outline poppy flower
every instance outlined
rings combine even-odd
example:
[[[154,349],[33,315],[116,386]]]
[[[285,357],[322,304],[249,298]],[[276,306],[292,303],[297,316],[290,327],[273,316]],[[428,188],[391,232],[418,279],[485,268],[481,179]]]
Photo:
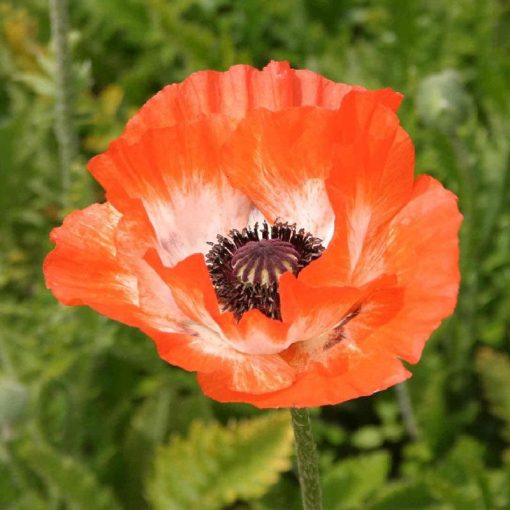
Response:
[[[286,62],[272,62],[261,71],[246,65],[236,65],[225,72],[201,71],[160,91],[129,121],[122,135],[89,163],[89,170],[106,191],[106,201],[72,213],[50,235],[56,246],[43,264],[48,288],[65,305],[86,305],[107,316],[142,330],[154,341],[161,359],[198,375],[199,383],[206,395],[221,402],[246,402],[261,408],[334,404],[385,389],[410,377],[401,360],[416,364],[431,333],[455,308],[459,282],[457,233],[461,220],[455,196],[429,175],[414,178],[414,146],[395,115],[402,96],[389,89],[372,91],[331,81],[308,70],[292,70]]]

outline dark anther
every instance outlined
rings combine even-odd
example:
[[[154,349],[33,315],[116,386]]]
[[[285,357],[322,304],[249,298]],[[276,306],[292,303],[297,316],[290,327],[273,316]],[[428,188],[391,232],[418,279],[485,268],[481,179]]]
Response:
[[[281,320],[280,301],[278,290],[278,278],[282,273],[289,271],[296,275],[305,267],[322,254],[324,250],[320,239],[314,237],[303,229],[296,230],[296,225],[278,222],[270,226],[265,222],[260,226],[256,223],[253,228],[246,228],[241,231],[231,230],[228,237],[218,235],[216,242],[206,256],[207,265],[219,300],[224,310],[232,311],[238,320],[246,311],[255,308],[271,318]]]
[[[353,307],[349,311],[341,320],[329,335],[328,339],[323,346],[323,350],[327,350],[331,348],[340,342],[344,339],[344,329],[347,323],[353,319],[358,316],[361,310],[361,306],[362,305],[358,304]]]

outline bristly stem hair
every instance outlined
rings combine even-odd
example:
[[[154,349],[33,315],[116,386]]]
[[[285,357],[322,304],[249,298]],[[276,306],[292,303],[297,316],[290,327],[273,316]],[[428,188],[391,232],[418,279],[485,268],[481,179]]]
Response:
[[[318,457],[311,426],[310,415],[308,409],[290,408],[295,439],[296,453],[303,508],[305,510],[323,510],[318,460]]]
[[[76,156],[77,148],[77,141],[73,118],[73,93],[71,59],[68,41],[69,27],[68,0],[49,0],[52,37],[55,55],[55,78],[56,92],[55,115],[55,131],[59,150],[62,196],[62,205],[66,207],[70,183],[71,166]]]

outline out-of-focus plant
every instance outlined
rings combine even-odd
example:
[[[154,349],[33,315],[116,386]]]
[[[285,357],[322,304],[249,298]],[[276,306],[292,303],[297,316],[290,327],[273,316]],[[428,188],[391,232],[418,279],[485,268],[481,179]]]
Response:
[[[226,427],[195,422],[191,425],[189,436],[185,438],[173,438],[169,444],[158,448],[154,463],[154,472],[148,483],[148,497],[155,510],[199,508],[206,510],[217,510],[240,499],[249,500],[263,496],[278,479],[279,473],[290,468],[293,442],[289,416],[285,412],[269,414]]]

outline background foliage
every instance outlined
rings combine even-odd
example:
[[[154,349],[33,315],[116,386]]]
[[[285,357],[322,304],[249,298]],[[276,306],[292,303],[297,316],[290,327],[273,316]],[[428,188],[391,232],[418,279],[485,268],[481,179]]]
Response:
[[[67,509],[93,510],[200,509],[292,510],[299,508],[297,477],[291,465],[289,426],[286,415],[260,412],[246,405],[218,405],[202,396],[193,376],[160,362],[149,340],[86,309],[63,309],[43,287],[40,263],[50,248],[48,233],[69,210],[103,198],[83,167],[87,158],[106,147],[133,111],[158,89],[201,68],[223,69],[240,62],[263,66],[270,59],[289,59],[295,67],[312,68],[335,80],[375,87],[390,86],[406,94],[400,117],[416,143],[418,171],[433,174],[458,193],[465,220],[462,231],[462,288],[457,313],[435,334],[407,386],[416,424],[409,420],[406,393],[391,391],[314,412],[327,510],[424,510],[510,509],[510,95],[510,4],[504,0],[343,0],[83,0],[71,3],[73,70],[80,154],[72,169],[70,190],[63,196],[54,134],[55,62],[49,39],[49,19],[46,0],[0,0],[0,507],[10,510]]]

